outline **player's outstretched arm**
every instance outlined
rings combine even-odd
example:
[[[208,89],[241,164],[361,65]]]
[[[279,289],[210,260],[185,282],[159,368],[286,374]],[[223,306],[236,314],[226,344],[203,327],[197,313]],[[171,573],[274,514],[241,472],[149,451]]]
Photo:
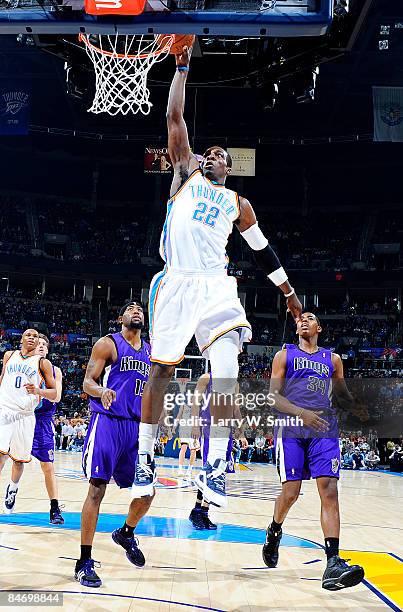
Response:
[[[112,403],[116,398],[116,394],[114,390],[109,389],[100,385],[99,380],[106,366],[116,361],[117,357],[115,345],[111,339],[107,337],[103,337],[98,340],[93,347],[89,361],[87,366],[83,384],[83,390],[90,396],[96,398],[100,398],[105,409],[109,409]]]
[[[189,70],[190,56],[190,50],[185,46],[181,55],[176,56],[176,71],[170,88],[167,111],[168,141],[168,149],[174,171],[174,176],[171,188],[171,196],[173,196],[182,184],[188,177],[199,165],[197,160],[191,152],[188,136],[187,127],[183,117],[185,104],[185,87]]]
[[[242,236],[253,250],[256,263],[266,274],[269,279],[281,290],[286,299],[287,307],[296,321],[302,313],[302,305],[299,300],[289,282],[288,277],[277,256],[258,225],[255,213],[250,203],[247,199],[240,197],[240,215],[236,224]]]
[[[30,383],[24,385],[27,393],[41,397],[50,401],[55,401],[57,394],[56,383],[55,379],[53,375],[53,370],[51,362],[47,359],[41,358],[39,363],[39,367],[45,383],[46,388],[37,388],[34,384]]]

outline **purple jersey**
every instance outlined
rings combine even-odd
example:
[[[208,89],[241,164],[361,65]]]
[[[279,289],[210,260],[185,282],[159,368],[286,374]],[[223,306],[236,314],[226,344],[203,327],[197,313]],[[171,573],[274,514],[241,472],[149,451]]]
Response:
[[[332,354],[330,350],[319,347],[317,352],[310,354],[302,350],[298,346],[291,344],[285,345],[287,353],[285,384],[283,395],[291,402],[299,407],[314,410],[322,410],[328,413],[332,407],[331,395],[332,393],[332,376],[334,369],[331,357]]]
[[[117,361],[106,367],[101,377],[100,384],[105,388],[113,389],[116,393],[116,398],[108,411],[103,407],[100,398],[90,398],[90,408],[92,413],[100,413],[119,418],[140,421],[141,413],[141,404],[143,389],[150,373],[150,359],[151,349],[149,344],[143,341],[139,350],[135,350],[125,339],[120,332],[108,336],[115,343],[117,354]]]
[[[45,398],[42,398],[39,404],[35,409],[35,416],[37,421],[39,420],[46,419],[51,420],[55,413],[57,404]],[[53,372],[54,379],[56,375],[54,366],[52,366]],[[45,383],[43,386],[45,387]]]

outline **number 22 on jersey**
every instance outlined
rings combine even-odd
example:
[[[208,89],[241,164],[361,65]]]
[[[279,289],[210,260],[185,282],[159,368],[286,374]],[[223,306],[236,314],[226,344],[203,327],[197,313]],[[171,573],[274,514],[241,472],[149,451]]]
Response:
[[[214,206],[210,207],[204,202],[199,202],[196,206],[196,210],[194,211],[192,219],[199,222],[203,223],[211,227],[215,227],[216,221],[220,212],[218,208]]]

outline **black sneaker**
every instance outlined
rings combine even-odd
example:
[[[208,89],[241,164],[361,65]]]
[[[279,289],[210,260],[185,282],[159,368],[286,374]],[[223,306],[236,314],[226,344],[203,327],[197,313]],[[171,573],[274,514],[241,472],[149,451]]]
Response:
[[[203,530],[207,529],[206,525],[204,520],[202,511],[196,508],[193,508],[189,516],[189,519],[192,524],[193,527],[197,530]]]
[[[96,573],[94,569],[95,563],[93,559],[87,559],[85,560],[77,560],[75,568],[75,579],[83,586],[89,587],[98,588],[102,585],[102,581]],[[99,562],[96,567],[100,567]]]
[[[358,565],[349,566],[344,559],[342,559],[338,556],[334,556],[327,560],[327,566],[322,578],[322,588],[328,590],[335,591],[357,585],[364,579],[364,569]]]
[[[267,567],[271,568],[275,568],[277,566],[279,557],[279,547],[282,535],[282,529],[278,534],[274,534],[268,526],[266,534],[266,540],[262,550],[262,554],[263,560]]]
[[[127,559],[133,564],[138,567],[143,567],[145,564],[145,558],[142,552],[138,547],[139,543],[138,539],[133,536],[129,537],[125,537],[121,529],[118,529],[113,532],[111,537],[115,543],[121,546],[125,549]]]
[[[59,525],[63,525],[65,521],[61,513],[60,507],[59,506],[54,510],[50,509],[50,524]]]
[[[217,530],[217,525],[213,523],[210,519],[207,512],[202,512],[202,519],[204,523],[205,529],[210,530]]]

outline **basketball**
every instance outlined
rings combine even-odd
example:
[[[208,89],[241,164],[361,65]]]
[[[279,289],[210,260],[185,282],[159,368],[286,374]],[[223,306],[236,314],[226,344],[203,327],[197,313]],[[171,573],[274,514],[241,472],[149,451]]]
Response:
[[[193,46],[195,39],[195,35],[186,35],[178,34],[173,36],[175,37],[170,50],[170,54],[175,55],[180,55],[184,47],[186,46],[190,48]],[[163,34],[158,36],[157,39],[161,47],[166,41],[167,35]]]

